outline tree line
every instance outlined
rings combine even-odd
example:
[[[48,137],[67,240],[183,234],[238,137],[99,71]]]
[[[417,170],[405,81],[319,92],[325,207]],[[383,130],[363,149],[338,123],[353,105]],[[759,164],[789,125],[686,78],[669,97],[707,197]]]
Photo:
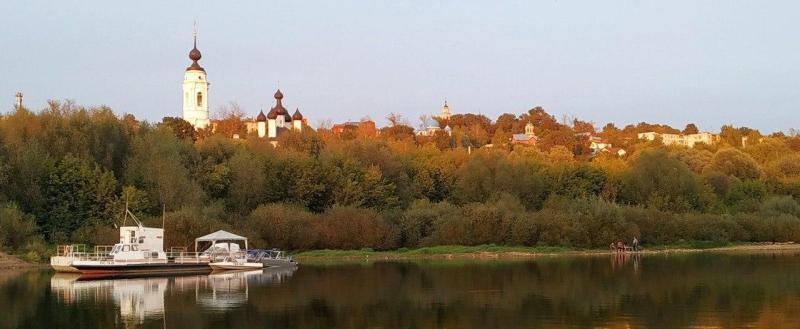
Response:
[[[242,130],[244,118],[233,113],[217,131],[196,131],[180,118],[166,118],[157,124],[138,120],[130,114],[117,115],[108,107],[82,107],[70,101],[51,101],[46,109],[36,111],[20,108],[0,116],[0,247],[33,258],[44,256],[51,244],[68,242],[113,243],[117,237],[113,224],[121,225],[124,205],[153,225],[160,225],[164,216],[168,246],[188,246],[194,238],[217,228],[231,229],[251,237],[260,246],[299,250],[329,248],[346,249],[387,249],[444,244],[560,245],[591,248],[607,246],[611,241],[639,236],[646,243],[674,243],[682,241],[794,241],[800,233],[800,138],[795,133],[763,135],[752,128],[721,127],[719,143],[688,148],[663,145],[660,141],[639,141],[635,134],[646,131],[681,132],[668,126],[643,123],[617,128],[611,123],[596,131],[593,124],[575,119],[559,121],[539,107],[519,115],[504,114],[493,121],[481,115],[459,114],[439,123],[453,128],[452,136],[441,131],[432,136],[414,136],[414,129],[397,117],[375,137],[352,133],[334,134],[324,128],[285,133],[276,146]],[[602,153],[592,155],[585,133],[594,134],[629,151],[625,157]],[[540,143],[535,147],[509,144],[510,134],[523,132],[526,122],[534,122]],[[691,123],[682,131],[692,133],[698,129]]]

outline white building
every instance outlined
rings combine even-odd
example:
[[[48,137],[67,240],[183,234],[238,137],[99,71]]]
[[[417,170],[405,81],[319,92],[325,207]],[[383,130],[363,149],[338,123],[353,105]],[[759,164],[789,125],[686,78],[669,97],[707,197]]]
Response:
[[[450,118],[450,110],[446,99],[441,110],[441,114],[438,117],[441,119],[445,120],[449,120]]]
[[[272,139],[277,137],[286,131],[293,130],[302,131],[304,123],[304,116],[299,112],[299,107],[291,116],[282,104],[283,94],[279,89],[274,95],[275,101],[275,105],[265,116],[262,110],[256,118],[257,131],[259,137],[266,137]]]
[[[201,58],[201,54],[196,45],[196,33],[194,33],[194,47],[189,53],[189,57],[193,62],[185,71],[183,83],[183,119],[191,124],[196,129],[202,129],[210,126],[208,103],[208,93],[209,85],[205,70],[197,63]]]
[[[688,134],[686,135],[678,134],[660,133],[652,132],[647,132],[643,133],[640,133],[636,136],[640,139],[652,141],[659,137],[664,145],[678,145],[692,148],[697,144],[701,143],[704,144],[711,145],[717,142],[719,138],[718,136],[708,132],[704,132],[696,134]]]

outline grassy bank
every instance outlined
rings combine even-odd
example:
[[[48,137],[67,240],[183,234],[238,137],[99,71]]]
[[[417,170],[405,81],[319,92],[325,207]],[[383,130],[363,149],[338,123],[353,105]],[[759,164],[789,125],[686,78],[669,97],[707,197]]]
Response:
[[[484,245],[473,246],[448,245],[409,249],[404,248],[388,251],[375,251],[370,249],[350,250],[318,250],[308,251],[292,254],[301,262],[366,259],[376,260],[411,259],[488,258],[519,258],[549,255],[559,255],[608,254],[612,252],[607,249],[583,249],[554,246],[539,246],[535,247]],[[705,251],[742,251],[775,250],[800,250],[800,245],[792,243],[732,243],[701,241],[695,241],[677,244],[645,246],[644,253],[686,252]]]

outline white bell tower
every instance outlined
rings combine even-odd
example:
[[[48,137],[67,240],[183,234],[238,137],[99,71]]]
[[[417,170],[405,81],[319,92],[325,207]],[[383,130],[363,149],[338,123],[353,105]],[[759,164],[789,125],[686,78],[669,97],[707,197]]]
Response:
[[[191,124],[196,129],[207,128],[210,124],[209,117],[208,102],[209,96],[208,94],[209,84],[206,78],[206,71],[197,63],[201,58],[201,54],[196,45],[196,28],[193,34],[194,40],[194,47],[189,53],[189,57],[193,62],[185,71],[183,83],[183,119]]]

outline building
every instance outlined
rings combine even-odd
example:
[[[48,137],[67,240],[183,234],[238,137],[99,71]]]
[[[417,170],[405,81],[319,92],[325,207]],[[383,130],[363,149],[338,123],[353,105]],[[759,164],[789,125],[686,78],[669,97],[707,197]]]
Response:
[[[23,106],[23,93],[20,91],[15,94],[15,108],[17,109],[21,109]]]
[[[198,62],[201,58],[201,53],[197,48],[197,37],[196,32],[193,34],[194,44],[193,48],[189,53],[189,58],[193,63],[185,69],[183,84],[183,119],[188,122],[196,129],[204,129],[210,125],[208,105],[208,93],[209,85],[207,78],[206,71],[200,66]]]
[[[444,104],[441,110],[441,114],[437,117],[443,120],[449,120],[451,115],[450,114],[450,110],[446,99],[444,102]]]
[[[282,104],[283,94],[279,89],[274,95],[275,101],[275,106],[265,115],[262,109],[255,118],[245,122],[246,129],[248,133],[256,133],[259,138],[268,138],[273,139],[278,137],[289,130],[302,131],[307,124],[307,119],[301,113],[297,107],[295,112],[290,116]]]
[[[688,135],[677,134],[648,132],[637,134],[638,139],[653,141],[659,137],[664,145],[678,145],[692,148],[697,144],[703,144],[712,145],[719,141],[719,136],[706,132],[695,134],[686,134]]]
[[[530,121],[525,127],[525,134],[513,134],[511,140],[511,144],[528,145],[535,146],[538,141],[538,137],[534,134],[534,126]]]
[[[358,122],[351,121],[338,124],[334,124],[331,128],[331,133],[337,136],[339,136],[345,133],[351,133],[356,136],[373,137],[378,136],[378,131],[375,124],[372,120],[365,119]]]
[[[202,57],[200,52],[197,48],[197,36],[195,31],[193,36],[194,42],[194,47],[189,53],[189,57],[192,63],[185,71],[183,85],[183,119],[188,122],[196,129],[203,129],[208,128],[215,131],[218,123],[209,121],[209,85],[205,69],[197,63]],[[275,139],[283,133],[290,130],[301,131],[307,124],[307,120],[300,112],[298,107],[291,116],[282,104],[283,94],[279,89],[274,93],[275,104],[267,115],[262,110],[254,119],[244,121],[245,127],[248,133],[255,133],[261,138]],[[238,134],[234,134],[233,138],[239,138]]]
[[[588,132],[576,134],[576,137],[583,139],[585,138],[589,143],[589,148],[591,151],[591,155],[595,156],[601,152],[614,154],[618,156],[623,156],[628,153],[623,149],[618,147],[614,147],[612,144],[598,136],[596,136]]]

